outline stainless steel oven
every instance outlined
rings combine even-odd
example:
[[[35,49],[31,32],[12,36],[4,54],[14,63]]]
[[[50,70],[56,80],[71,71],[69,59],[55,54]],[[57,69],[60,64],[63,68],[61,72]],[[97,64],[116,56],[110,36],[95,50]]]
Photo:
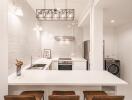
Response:
[[[58,70],[72,70],[72,59],[70,58],[59,58],[58,66]]]

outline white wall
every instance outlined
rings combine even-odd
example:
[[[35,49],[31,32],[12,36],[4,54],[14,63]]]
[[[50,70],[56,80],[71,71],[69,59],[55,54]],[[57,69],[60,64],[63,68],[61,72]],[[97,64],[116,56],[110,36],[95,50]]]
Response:
[[[89,26],[83,26],[83,41],[90,40],[90,31]]]
[[[39,56],[41,52],[40,45],[40,39],[39,35],[32,29],[36,26],[37,21],[36,20],[34,11],[31,8],[26,1],[27,0],[15,0],[16,7],[17,6],[18,6],[22,8],[24,15],[23,17],[17,16],[13,13],[11,12],[12,8],[12,2],[13,1],[9,0],[9,6],[8,23],[8,31],[9,39],[8,37],[9,51],[9,74],[15,71],[15,68],[16,58],[21,59],[24,61],[24,65],[30,63],[30,58],[32,54],[33,57],[38,56]]]
[[[8,41],[7,26],[7,3],[8,5],[7,0],[0,0],[0,60],[1,58],[0,63],[0,100],[4,100],[4,95],[7,95],[8,93],[8,77],[7,79],[8,75]]]
[[[105,47],[105,57],[113,58],[117,59],[117,46],[116,35],[115,28],[113,27],[104,27],[104,33]]]
[[[72,32],[72,28],[68,28],[68,24],[69,25],[72,23],[70,22],[66,22],[62,21],[64,22],[54,21],[56,22],[48,22],[42,23],[43,31],[41,34],[41,45],[42,49],[51,49],[52,55],[52,57],[69,57],[73,56],[78,57],[82,57],[82,44],[83,34],[82,29],[81,29],[76,26],[74,30],[76,32],[74,33]],[[67,36],[75,36],[75,41],[69,42],[70,43],[65,43],[59,42],[54,39],[54,36],[64,36],[62,35]]]
[[[117,45],[118,57],[121,61],[121,77],[129,83],[129,85],[123,88],[124,87],[120,88],[118,95],[119,94],[125,94],[125,98],[127,98],[124,100],[131,100],[132,92],[132,22],[129,22],[131,23],[117,28]]]
[[[117,59],[117,47],[116,42],[117,44],[116,39],[116,35],[115,28],[113,27],[104,27],[104,28],[103,32],[104,30],[103,34],[104,33],[105,47],[105,57],[108,57]],[[90,31],[88,26],[84,26],[83,29],[83,41],[90,40],[90,34],[89,33]]]

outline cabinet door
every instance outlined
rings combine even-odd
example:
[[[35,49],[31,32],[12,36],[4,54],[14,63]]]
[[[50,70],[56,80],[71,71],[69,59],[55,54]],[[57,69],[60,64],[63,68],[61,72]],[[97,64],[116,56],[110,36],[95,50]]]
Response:
[[[58,61],[52,61],[52,70],[58,70]]]
[[[86,62],[77,61],[73,61],[73,65],[72,63],[73,67],[73,70],[86,70]]]

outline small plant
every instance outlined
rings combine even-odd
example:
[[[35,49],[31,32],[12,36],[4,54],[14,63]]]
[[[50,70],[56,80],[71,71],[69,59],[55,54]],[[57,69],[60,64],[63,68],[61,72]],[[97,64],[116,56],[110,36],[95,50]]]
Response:
[[[17,76],[21,76],[21,67],[23,64],[24,63],[20,60],[16,59],[16,68],[17,66],[16,71]]]

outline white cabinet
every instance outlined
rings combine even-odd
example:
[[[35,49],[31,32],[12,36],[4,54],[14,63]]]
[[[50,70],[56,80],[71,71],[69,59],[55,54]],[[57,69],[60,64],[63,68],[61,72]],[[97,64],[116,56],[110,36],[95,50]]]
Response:
[[[52,64],[50,64],[48,68],[45,70],[52,70]]]
[[[52,70],[58,70],[58,61],[52,61]]]
[[[86,64],[87,66],[86,61],[74,61],[73,60],[72,65],[73,70],[86,70]]]
[[[87,64],[86,63],[87,61],[83,59],[77,58],[72,58],[72,70],[86,70],[87,68]],[[51,69],[54,70],[58,70],[58,60],[54,59],[56,60],[52,60]]]

